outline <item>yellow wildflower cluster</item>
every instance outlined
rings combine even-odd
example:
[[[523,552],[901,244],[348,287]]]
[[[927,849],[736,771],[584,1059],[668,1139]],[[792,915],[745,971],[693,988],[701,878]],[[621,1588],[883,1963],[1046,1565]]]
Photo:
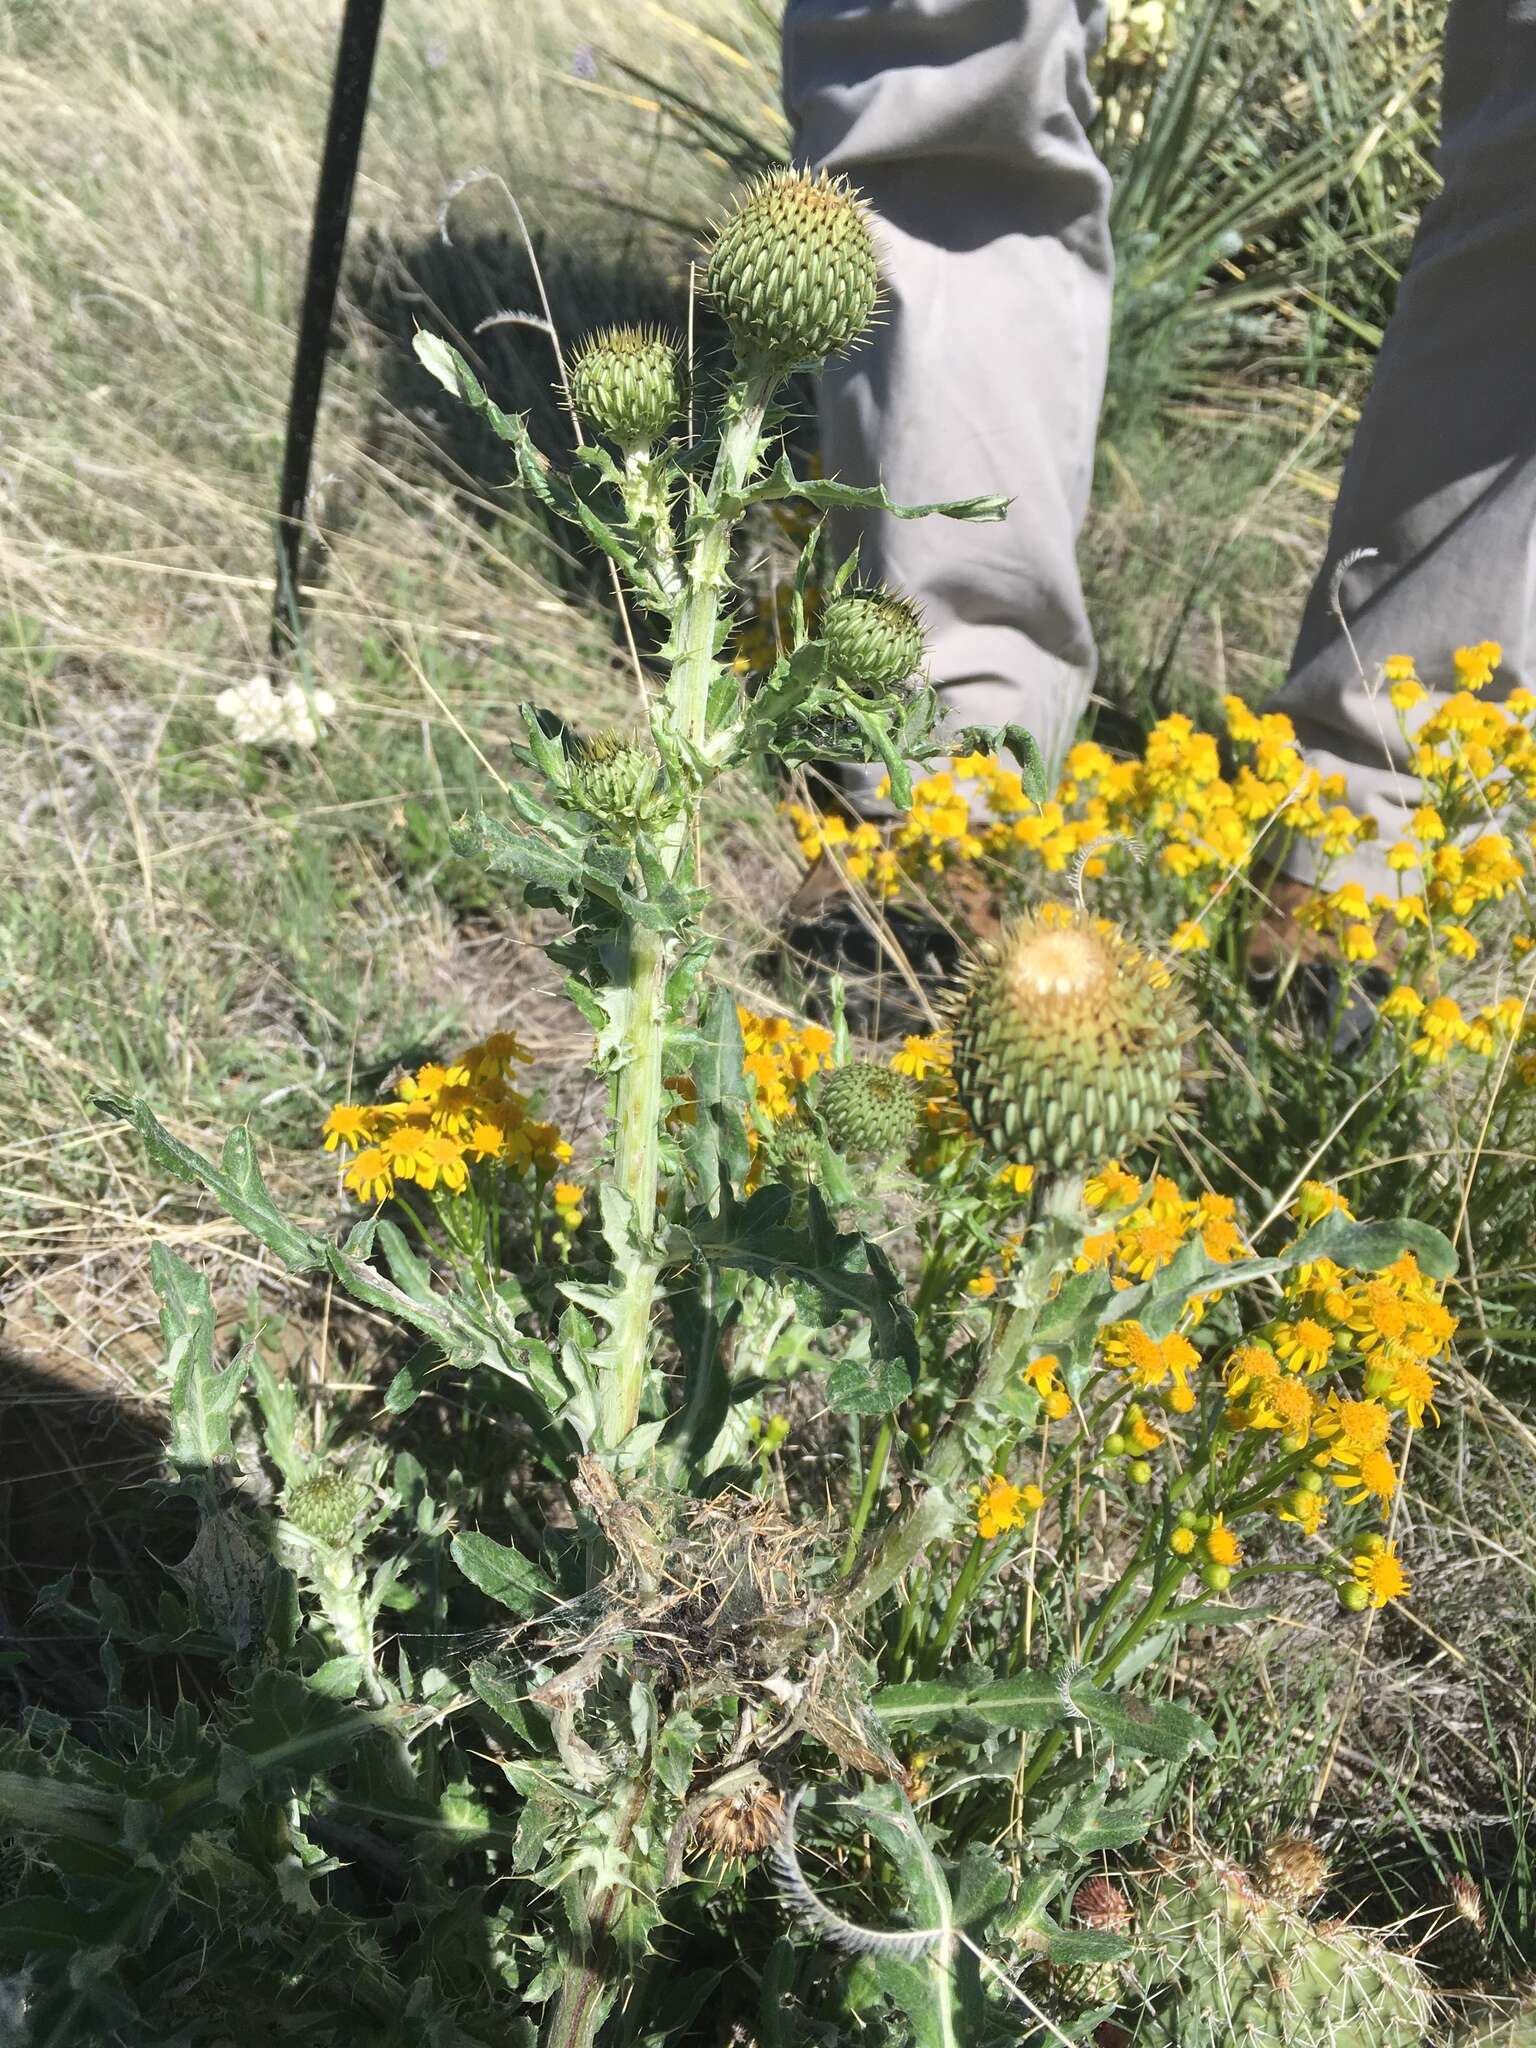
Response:
[[[1436,1421],[1437,1373],[1458,1326],[1435,1283],[1409,1252],[1374,1274],[1346,1270],[1323,1257],[1290,1268],[1272,1314],[1234,1343],[1202,1353],[1193,1334],[1207,1304],[1193,1302],[1180,1327],[1155,1331],[1133,1317],[1107,1323],[1098,1337],[1098,1368],[1073,1395],[1057,1353],[1029,1357],[1021,1379],[1040,1401],[1039,1428],[1068,1423],[1065,1440],[1040,1466],[1045,1489],[1069,1481],[1084,1447],[1138,1487],[1155,1481],[1154,1458],[1188,1415],[1204,1417],[1165,1473],[1175,1501],[1203,1465],[1206,1511],[1181,1507],[1166,1539],[1173,1556],[1221,1591],[1244,1560],[1241,1519],[1270,1513],[1312,1538],[1322,1533],[1331,1501],[1389,1512],[1401,1481],[1402,1447],[1414,1432]],[[1146,1186],[1116,1162],[1088,1180],[1085,1200],[1105,1228],[1089,1230],[1077,1270],[1107,1272],[1122,1289],[1163,1269],[1184,1244],[1198,1240],[1219,1265],[1248,1254],[1240,1228],[1224,1199],[1185,1196],[1164,1176]],[[1348,1607],[1380,1606],[1408,1591],[1408,1579],[1393,1547],[1370,1535],[1320,1565]],[[1021,1524],[1007,1480],[996,1475],[978,1491],[977,1528],[984,1539]],[[1308,1181],[1290,1213],[1302,1234],[1333,1212],[1351,1213],[1336,1189]]]
[[[501,1032],[465,1049],[449,1064],[430,1062],[401,1077],[391,1099],[372,1105],[336,1104],[322,1127],[326,1151],[354,1152],[343,1173],[343,1183],[358,1200],[375,1203],[390,1199],[399,1183],[412,1183],[429,1192],[461,1193],[469,1184],[472,1169],[481,1165],[502,1167],[519,1178],[531,1171],[545,1179],[571,1158],[571,1148],[554,1125],[528,1116],[529,1098],[511,1084],[510,1076],[530,1057],[513,1033]],[[555,1194],[563,1219],[578,1220],[583,1192],[575,1183],[559,1182]]]
[[[1223,698],[1227,761],[1218,738],[1177,713],[1154,725],[1140,755],[1118,760],[1092,740],[1073,747],[1055,795],[1042,806],[1027,797],[1018,774],[990,755],[972,754],[917,782],[908,815],[886,829],[790,808],[806,859],[831,849],[853,876],[882,898],[896,895],[907,877],[932,878],[964,862],[1034,863],[1041,875],[1102,875],[1118,849],[1144,878],[1152,913],[1173,952],[1208,951],[1230,919],[1251,926],[1263,902],[1243,878],[1292,838],[1308,843],[1319,883],[1299,917],[1350,965],[1396,960],[1399,983],[1384,1011],[1407,1059],[1438,1066],[1454,1055],[1491,1058],[1521,1033],[1536,1042],[1536,1019],[1514,995],[1467,1010],[1443,987],[1446,971],[1479,959],[1488,950],[1487,913],[1513,895],[1524,897],[1536,827],[1519,839],[1498,824],[1513,800],[1536,798],[1536,693],[1519,688],[1497,702],[1483,697],[1503,658],[1498,643],[1482,642],[1455,652],[1455,691],[1432,698],[1406,655],[1385,663],[1380,686],[1396,713],[1421,796],[1404,837],[1383,851],[1396,893],[1349,881],[1330,886],[1329,871],[1377,833],[1376,820],[1349,809],[1342,775],[1322,776],[1302,758],[1291,722],[1280,713],[1256,713],[1234,695]],[[1511,942],[1517,956],[1536,952],[1536,918],[1529,918]],[[1535,1044],[1517,1067],[1521,1077],[1536,1086]]]
[[[1235,1203],[1231,1198],[1206,1192],[1190,1200],[1165,1174],[1154,1177],[1148,1189],[1118,1162],[1112,1162],[1086,1181],[1083,1200],[1104,1226],[1087,1234],[1077,1264],[1079,1271],[1103,1269],[1120,1289],[1150,1278],[1168,1264],[1185,1244],[1198,1235],[1209,1258],[1224,1265],[1249,1251],[1235,1218]]]
[[[738,1005],[738,1016],[744,1043],[743,1070],[754,1086],[756,1117],[770,1124],[792,1115],[801,1104],[805,1084],[831,1062],[832,1034],[818,1024],[797,1025],[783,1016],[762,1015]]]

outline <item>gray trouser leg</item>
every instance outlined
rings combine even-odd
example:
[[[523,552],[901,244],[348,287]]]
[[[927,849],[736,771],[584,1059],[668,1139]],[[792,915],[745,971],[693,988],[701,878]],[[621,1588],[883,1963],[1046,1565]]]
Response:
[[[1086,134],[1092,107],[1085,62],[1103,29],[1102,0],[790,0],[784,28],[785,101],[796,129],[796,159],[845,173],[875,208],[888,303],[883,327],[822,379],[821,420],[827,472],[861,485],[882,481],[899,503],[999,492],[1014,500],[1006,520],[995,526],[850,515],[833,522],[840,554],[862,542],[861,572],[921,601],[929,625],[931,669],[953,724],[1019,722],[1033,732],[1050,760],[1064,752],[1086,702],[1096,661],[1074,554],[1087,503],[1108,341],[1112,278],[1105,175]],[[879,775],[874,770],[854,796],[867,802]]]
[[[1407,812],[1419,800],[1392,709],[1377,685],[1381,662],[1395,652],[1415,656],[1421,677],[1432,687],[1450,682],[1455,647],[1486,639],[1501,641],[1505,655],[1492,695],[1536,682],[1536,59],[1536,16],[1527,0],[1453,0],[1446,34],[1441,165],[1445,188],[1426,211],[1342,482],[1324,568],[1307,606],[1288,682],[1274,702],[1292,717],[1311,760],[1325,773],[1344,772],[1352,806],[1376,814],[1381,837],[1347,864],[1353,878],[1387,889],[1384,850],[1403,836]],[[1329,583],[1338,562],[1359,547],[1378,551],[1343,575],[1342,599],[1364,680],[1329,604]]]

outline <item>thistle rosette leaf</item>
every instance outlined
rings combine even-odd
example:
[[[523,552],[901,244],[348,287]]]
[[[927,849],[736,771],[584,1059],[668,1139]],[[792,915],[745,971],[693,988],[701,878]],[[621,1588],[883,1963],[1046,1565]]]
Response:
[[[1180,1093],[1183,1045],[1191,1028],[1170,973],[1105,922],[1053,908],[1020,919],[980,955],[953,1010],[954,1074],[958,1096],[979,1136],[1001,1157],[1064,1171],[1101,1163],[1156,1134]]]
[[[599,330],[582,343],[569,368],[570,394],[578,413],[627,454],[660,441],[681,412],[684,401],[684,383],[679,346],[657,328],[623,325]]]
[[[848,349],[870,327],[879,301],[879,271],[867,209],[844,179],[784,169],[760,178],[747,188],[716,234],[708,256],[707,287],[728,326],[737,355],[743,362],[787,369],[800,362],[821,362]]]

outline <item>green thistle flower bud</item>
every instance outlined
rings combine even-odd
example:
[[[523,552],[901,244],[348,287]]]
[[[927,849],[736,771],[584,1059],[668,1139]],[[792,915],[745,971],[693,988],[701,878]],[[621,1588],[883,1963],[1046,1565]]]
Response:
[[[1161,1127],[1179,1095],[1186,1017],[1168,973],[1104,922],[1052,909],[1020,920],[982,954],[954,1011],[954,1075],[959,1098],[979,1136],[999,1155],[1067,1171],[1117,1157]]]
[[[821,1148],[813,1131],[796,1120],[774,1124],[762,1140],[766,1177],[802,1193],[814,1184],[821,1161]]]
[[[342,1474],[326,1473],[301,1482],[287,1493],[284,1503],[286,1517],[292,1526],[313,1540],[331,1545],[341,1544],[352,1531],[369,1498],[368,1487],[359,1480]]]
[[[716,235],[708,257],[707,286],[729,328],[738,357],[744,362],[785,367],[802,362],[819,362],[848,348],[870,327],[880,292],[874,241],[864,205],[843,179],[786,170],[766,175],[747,188]]]
[[[838,679],[851,687],[878,692],[890,691],[906,681],[923,664],[925,641],[920,613],[914,604],[883,589],[852,590],[831,600],[820,621],[820,635],[826,647],[829,666]]]
[[[918,1132],[919,1106],[916,1090],[906,1076],[869,1062],[857,1062],[834,1070],[822,1084],[817,1104],[831,1145],[846,1156],[888,1159],[908,1152]]]
[[[619,733],[607,732],[580,742],[572,763],[571,794],[582,809],[607,824],[632,828],[652,824],[669,815],[673,807],[669,791],[658,786],[661,770],[660,759],[647,744]]]
[[[570,393],[579,414],[626,452],[647,447],[662,438],[683,407],[683,383],[678,345],[657,330],[628,325],[600,330],[584,342],[569,368]]]

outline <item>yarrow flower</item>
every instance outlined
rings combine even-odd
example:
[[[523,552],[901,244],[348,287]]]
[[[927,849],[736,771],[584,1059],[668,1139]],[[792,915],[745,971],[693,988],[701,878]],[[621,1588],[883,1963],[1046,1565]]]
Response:
[[[258,674],[245,683],[222,690],[214,699],[214,708],[231,726],[233,738],[242,745],[265,747],[287,745],[312,749],[323,735],[325,722],[333,717],[337,706],[331,693],[323,688],[307,688],[298,681],[290,681],[277,691],[266,674]]]

